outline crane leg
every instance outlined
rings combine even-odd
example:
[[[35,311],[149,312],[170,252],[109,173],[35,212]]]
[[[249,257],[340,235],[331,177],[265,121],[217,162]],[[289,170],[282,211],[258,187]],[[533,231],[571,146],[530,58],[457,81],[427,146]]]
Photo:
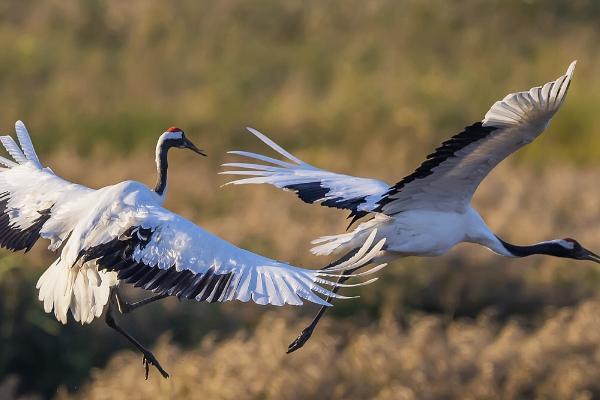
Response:
[[[309,340],[319,322],[329,307],[327,306],[322,306],[312,321],[288,347],[286,353],[289,354],[303,347],[305,343]],[[357,253],[358,249],[352,251],[322,269],[331,268],[349,259]],[[344,283],[350,278],[344,275],[349,275],[366,266],[364,265],[350,270],[344,271],[337,281],[337,283]],[[341,287],[336,287],[332,289],[332,293],[337,293]],[[325,300],[329,303],[333,303],[333,298],[330,296]]]
[[[136,339],[121,327],[117,323],[114,315],[113,302],[113,297],[116,299],[116,296],[111,296],[109,301],[105,319],[108,326],[120,333],[122,335],[140,351],[143,355],[143,365],[145,369],[145,379],[148,379],[150,365],[154,366],[164,378],[169,378],[169,374],[164,370],[152,352],[147,349]]]
[[[121,314],[125,314],[133,311],[138,308],[159,300],[166,298],[169,295],[165,294],[159,294],[133,303],[129,303],[123,299],[116,288],[114,294],[118,309]]]

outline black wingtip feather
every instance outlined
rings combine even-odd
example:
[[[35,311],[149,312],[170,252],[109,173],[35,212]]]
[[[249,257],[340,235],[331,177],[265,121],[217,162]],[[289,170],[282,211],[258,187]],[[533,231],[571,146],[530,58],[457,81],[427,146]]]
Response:
[[[483,126],[483,122],[477,122],[467,127],[461,132],[442,143],[440,147],[436,148],[435,151],[427,156],[425,161],[411,174],[407,176],[390,188],[380,201],[374,211],[377,212],[382,212],[385,205],[395,201],[391,196],[401,192],[402,188],[414,180],[426,178],[434,173],[433,169],[455,155],[457,152],[471,144],[485,138],[498,128],[490,126]]]
[[[300,199],[307,203],[312,204],[319,202],[319,204],[330,208],[349,209],[354,213],[364,213],[358,210],[358,207],[367,201],[365,196],[348,199],[341,197],[327,197],[331,189],[321,186],[320,182],[309,182],[307,183],[294,184],[285,186],[284,188],[294,191]],[[367,215],[365,213],[361,215]]]
[[[10,199],[10,195],[7,191],[0,194],[0,247],[13,251],[19,251],[23,250],[26,252],[30,251],[40,237],[40,232],[43,226],[50,217],[50,209],[37,211],[40,215],[33,223],[32,225],[25,229],[21,229],[13,225],[8,214],[8,202]]]

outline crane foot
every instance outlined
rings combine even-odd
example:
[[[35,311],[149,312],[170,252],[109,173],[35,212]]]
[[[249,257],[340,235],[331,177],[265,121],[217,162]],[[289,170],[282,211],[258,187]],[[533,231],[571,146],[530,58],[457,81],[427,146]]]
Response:
[[[297,338],[289,345],[286,353],[289,354],[303,347],[306,342],[310,339],[314,330],[314,326],[311,325],[303,330]]]
[[[165,379],[169,378],[169,374],[164,370],[158,361],[152,353],[146,350],[143,354],[143,363],[145,370],[145,379],[148,380],[149,373],[149,369],[150,365],[154,366]]]

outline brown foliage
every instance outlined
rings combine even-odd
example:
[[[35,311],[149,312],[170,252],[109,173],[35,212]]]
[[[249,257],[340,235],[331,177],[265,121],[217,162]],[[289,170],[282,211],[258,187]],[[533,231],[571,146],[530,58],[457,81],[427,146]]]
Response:
[[[182,127],[211,157],[201,160],[182,153],[172,154],[168,207],[226,239],[251,250],[308,267],[323,266],[328,260],[309,256],[309,239],[345,230],[344,213],[302,204],[293,196],[264,187],[217,188],[226,180],[216,175],[225,150],[265,148],[241,131],[245,125],[254,125],[306,161],[331,170],[394,181],[409,173],[435,144],[483,116],[491,103],[506,94],[557,77],[573,58],[580,60],[566,104],[541,139],[497,168],[479,190],[474,201],[491,228],[507,240],[522,243],[572,235],[592,250],[600,250],[600,197],[598,188],[600,55],[597,23],[600,9],[594,0],[562,1],[480,0],[445,2],[437,0],[377,1],[268,0],[178,1],[168,5],[162,1],[11,0],[0,3],[0,105],[4,132],[18,118],[27,121],[42,160],[65,178],[95,187],[130,178],[153,183],[153,141],[170,123]],[[169,381],[141,382],[141,359],[131,351],[118,356],[74,397],[85,398],[506,398],[589,398],[598,394],[597,344],[598,302],[583,303],[598,294],[599,270],[590,264],[543,257],[515,260],[503,259],[466,244],[437,259],[406,259],[391,264],[378,283],[356,292],[373,315],[387,315],[376,326],[362,327],[355,319],[335,329],[331,318],[305,350],[290,357],[282,352],[301,326],[290,317],[301,310],[289,308],[279,313],[237,303],[215,307],[233,327],[263,319],[257,330],[221,340],[206,338],[198,350],[188,351],[165,339],[157,348],[174,377]],[[40,343],[52,346],[51,336],[66,333],[50,316],[29,313],[24,325],[33,333],[43,325]],[[0,278],[8,276],[26,260],[42,269],[52,258],[40,245],[25,259],[18,255],[2,259]],[[9,340],[1,346],[34,347],[9,329],[10,318],[0,325]],[[13,286],[2,305],[11,317],[21,315]],[[0,396],[12,397],[16,387],[13,379],[0,375]],[[141,309],[135,317],[147,328],[157,316]],[[76,337],[83,341],[103,330],[100,322]],[[28,391],[39,376],[24,372],[21,381]],[[356,317],[355,303],[345,302],[335,308]],[[411,319],[414,309],[438,312]],[[87,360],[93,352],[85,353],[81,344],[76,355]],[[181,306],[170,302],[161,317]],[[56,378],[42,388],[52,393]],[[454,319],[468,314],[476,320]],[[30,306],[42,314],[38,303]]]
[[[311,399],[320,398],[343,399],[466,399],[497,398],[590,399],[600,395],[600,301],[593,300],[572,308],[561,309],[551,314],[537,328],[525,328],[517,319],[501,325],[483,315],[475,320],[466,319],[448,322],[441,317],[423,315],[414,317],[405,329],[386,317],[374,326],[343,332],[348,326],[338,327],[332,322],[324,324],[307,347],[292,355],[284,354],[283,349],[302,325],[280,317],[276,313],[266,316],[252,333],[242,332],[225,339],[209,336],[195,349],[182,350],[164,337],[156,347],[157,354],[172,374],[172,379],[164,380],[154,373],[148,382],[144,381],[140,357],[130,351],[117,355],[104,370],[95,371],[90,383],[73,395],[61,394],[60,399],[198,399]]]

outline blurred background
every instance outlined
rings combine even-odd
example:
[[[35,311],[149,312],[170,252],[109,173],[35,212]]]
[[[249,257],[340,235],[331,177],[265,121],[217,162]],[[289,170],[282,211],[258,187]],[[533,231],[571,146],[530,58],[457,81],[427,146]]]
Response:
[[[270,187],[218,187],[228,180],[216,174],[230,149],[266,150],[244,127],[255,126],[304,160],[330,170],[383,179],[391,183],[410,173],[439,142],[482,118],[490,105],[510,92],[527,89],[560,76],[574,58],[579,62],[567,101],[543,136],[498,167],[479,189],[474,201],[491,228],[513,243],[530,243],[558,237],[575,237],[589,248],[600,251],[600,3],[593,0],[474,0],[455,2],[436,0],[298,0],[146,1],[6,0],[0,3],[0,130],[12,134],[15,119],[26,121],[42,161],[64,178],[96,187],[131,178],[153,184],[155,139],[169,125],[178,125],[210,156],[206,159],[182,152],[172,153],[168,207],[241,247],[314,269],[331,261],[309,255],[311,238],[344,231],[346,213],[307,205]],[[208,305],[168,300],[129,314],[123,323],[153,349],[173,378],[163,381],[153,369],[149,382],[143,381],[142,357],[100,320],[90,326],[62,325],[39,304],[34,283],[53,259],[41,241],[28,256],[0,252],[0,399],[123,399],[279,399],[600,398],[600,268],[590,263],[540,257],[517,260],[502,259],[477,246],[462,245],[442,258],[399,260],[383,271],[379,283],[346,294],[360,294],[361,299],[339,302],[303,350],[287,356],[285,350],[317,308],[263,308],[249,304]],[[144,294],[128,291],[132,299]]]

